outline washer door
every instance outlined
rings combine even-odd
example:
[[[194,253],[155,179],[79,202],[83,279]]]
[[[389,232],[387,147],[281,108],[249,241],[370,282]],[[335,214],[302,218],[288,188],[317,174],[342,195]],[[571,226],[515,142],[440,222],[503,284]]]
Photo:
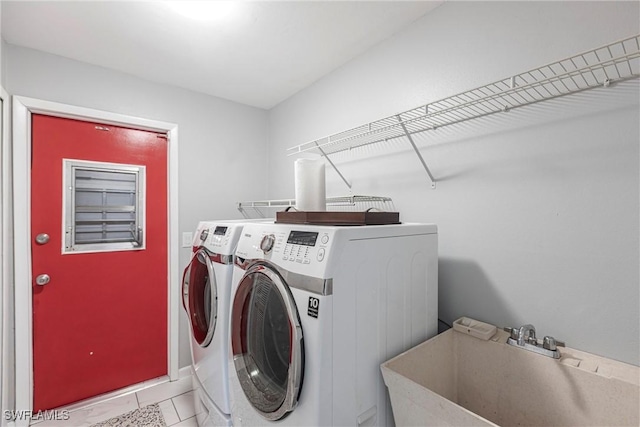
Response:
[[[249,268],[238,285],[232,306],[231,323],[231,341],[235,370],[244,393],[251,405],[267,420],[277,420],[282,418],[295,408],[302,385],[304,366],[304,346],[299,314],[289,288],[278,273],[268,265],[260,264]]]
[[[183,304],[188,314],[193,336],[197,343],[202,347],[207,347],[212,340],[215,330],[217,318],[217,286],[214,269],[208,253],[205,248],[200,248],[194,255],[183,276]]]

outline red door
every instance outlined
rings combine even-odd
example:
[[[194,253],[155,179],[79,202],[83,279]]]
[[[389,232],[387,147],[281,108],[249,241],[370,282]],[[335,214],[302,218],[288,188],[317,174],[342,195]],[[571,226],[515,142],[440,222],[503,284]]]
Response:
[[[33,354],[34,410],[50,409],[167,374],[167,298],[168,294],[167,205],[167,139],[158,133],[33,114],[32,123],[31,215],[33,298]]]

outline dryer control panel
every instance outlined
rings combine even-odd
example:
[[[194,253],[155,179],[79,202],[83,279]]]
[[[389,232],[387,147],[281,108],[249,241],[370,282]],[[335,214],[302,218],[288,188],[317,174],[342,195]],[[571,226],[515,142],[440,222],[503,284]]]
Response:
[[[290,271],[322,277],[326,268],[326,261],[333,239],[334,231],[330,229],[323,229],[323,227],[301,226],[286,224],[247,225],[243,231],[243,235],[239,243],[236,255],[248,259],[266,259]]]
[[[228,246],[230,239],[230,228],[227,226],[216,225],[216,226],[209,228],[208,239],[205,243],[206,243],[206,247],[215,252],[219,252],[221,248]]]
[[[193,243],[194,251],[201,247],[204,247],[213,253],[224,255],[232,255],[235,251],[244,224],[238,223],[236,224],[232,223],[214,222],[202,221],[199,225],[195,234]]]
[[[321,238],[319,232],[291,230],[284,246],[282,259],[287,261],[296,262],[309,265],[314,258],[318,262],[323,262],[326,254],[326,245],[329,240],[328,233],[323,233]],[[317,250],[311,250],[317,246]]]

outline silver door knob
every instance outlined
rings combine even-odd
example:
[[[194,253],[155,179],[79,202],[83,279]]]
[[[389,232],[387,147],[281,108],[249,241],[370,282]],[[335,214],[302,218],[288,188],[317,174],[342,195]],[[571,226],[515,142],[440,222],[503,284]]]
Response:
[[[43,286],[49,283],[50,281],[50,276],[47,274],[41,274],[36,277],[36,284],[40,286]]]
[[[49,242],[50,238],[51,237],[47,234],[45,233],[41,233],[37,235],[35,239],[38,244],[43,245]]]

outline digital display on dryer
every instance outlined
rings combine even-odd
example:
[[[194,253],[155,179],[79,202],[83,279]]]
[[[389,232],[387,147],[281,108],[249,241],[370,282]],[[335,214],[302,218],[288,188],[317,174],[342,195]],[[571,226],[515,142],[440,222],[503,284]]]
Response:
[[[214,235],[225,235],[228,227],[217,226],[214,231]]]
[[[289,244],[293,244],[309,246],[315,246],[316,241],[318,236],[317,232],[292,231],[291,231],[288,238],[287,243]]]

